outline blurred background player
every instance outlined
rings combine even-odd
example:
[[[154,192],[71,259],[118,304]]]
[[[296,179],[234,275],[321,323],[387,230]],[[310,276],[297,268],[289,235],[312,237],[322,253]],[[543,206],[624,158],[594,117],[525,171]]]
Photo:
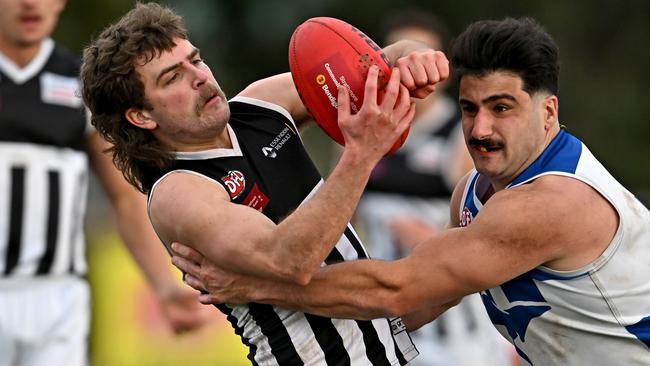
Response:
[[[196,293],[178,285],[170,269],[168,256],[150,226],[146,213],[144,196],[128,185],[105,151],[107,144],[90,125],[79,92],[78,69],[80,60],[49,38],[65,5],[65,0],[0,0],[0,138],[0,365],[83,365],[88,362],[87,347],[90,317],[90,294],[85,277],[86,269],[84,236],[83,232],[89,161],[110,198],[122,237],[158,296],[164,314],[174,331],[181,332],[195,328],[212,316],[212,311],[198,303]]]
[[[416,100],[416,114],[406,143],[395,154],[383,158],[374,169],[358,208],[356,217],[371,247],[371,253],[374,258],[391,260],[403,257],[417,244],[445,226],[449,217],[449,201],[453,188],[459,179],[474,166],[465,145],[460,124],[460,110],[456,101],[443,91],[447,82],[437,85],[437,90],[425,99]],[[478,295],[471,295],[431,323],[412,333],[413,340],[422,354],[411,363],[416,366],[457,365],[511,365],[514,358],[512,346],[492,327]],[[445,23],[433,14],[418,9],[408,9],[391,15],[383,21],[382,28],[384,44],[390,44],[403,39],[415,40],[424,43],[434,49],[447,51],[450,33]]]

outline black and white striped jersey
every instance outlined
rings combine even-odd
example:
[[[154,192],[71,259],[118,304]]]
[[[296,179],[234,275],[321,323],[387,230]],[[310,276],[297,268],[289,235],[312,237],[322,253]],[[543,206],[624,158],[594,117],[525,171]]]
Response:
[[[78,58],[55,45],[51,39],[44,40],[36,57],[25,68],[20,68],[0,52],[0,278],[43,275],[82,274],[86,271],[84,248],[83,219],[85,211],[88,169],[87,153],[83,150],[87,123],[86,112],[78,92]]]
[[[228,128],[233,148],[186,153],[176,153],[176,164],[170,171],[183,171],[201,176],[223,186],[230,195],[232,202],[255,208],[277,223],[313,194],[324,181],[304,149],[294,122],[288,112],[278,106],[252,98],[236,97],[230,101],[231,117]],[[251,303],[237,306],[218,305],[250,351],[248,357],[254,365],[404,365],[418,354],[400,318],[363,321],[332,319],[284,309],[266,304]],[[349,225],[323,265],[349,260],[369,258],[353,228]],[[155,194],[155,185],[169,173],[161,172],[144,184]]]

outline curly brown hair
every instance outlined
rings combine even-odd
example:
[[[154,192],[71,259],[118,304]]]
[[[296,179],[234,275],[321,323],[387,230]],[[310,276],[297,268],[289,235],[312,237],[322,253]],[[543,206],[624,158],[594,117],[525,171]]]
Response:
[[[84,50],[81,74],[83,100],[92,113],[92,122],[102,137],[114,145],[108,151],[112,153],[114,164],[121,170],[127,181],[143,192],[147,192],[143,182],[147,172],[153,169],[164,169],[173,163],[173,157],[169,148],[156,139],[150,131],[136,127],[126,120],[125,113],[129,108],[152,110],[152,106],[145,99],[144,86],[135,67],[145,64],[165,51],[169,51],[175,46],[174,38],[187,39],[187,32],[182,22],[182,18],[171,9],[152,2],[145,4],[139,3],[118,21],[107,28]]]

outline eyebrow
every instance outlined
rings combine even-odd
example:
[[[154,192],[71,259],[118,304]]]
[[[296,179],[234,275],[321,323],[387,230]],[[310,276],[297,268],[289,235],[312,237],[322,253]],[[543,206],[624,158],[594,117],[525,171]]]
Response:
[[[517,103],[517,101],[515,97],[510,94],[505,93],[501,94],[492,95],[488,97],[481,100],[481,104],[486,104],[492,102],[502,99],[505,99],[510,100]],[[462,98],[458,100],[460,104],[474,104],[474,103],[466,99]]]
[[[161,78],[166,74],[176,69],[181,66],[181,62],[177,63],[167,67],[162,70],[161,71],[156,79],[156,84],[158,84],[159,83]],[[192,52],[185,59],[190,60],[194,58],[200,52],[198,48],[193,48]]]

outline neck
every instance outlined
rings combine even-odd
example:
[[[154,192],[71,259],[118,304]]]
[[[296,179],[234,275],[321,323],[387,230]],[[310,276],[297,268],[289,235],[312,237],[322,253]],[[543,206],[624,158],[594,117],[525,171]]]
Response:
[[[188,142],[171,141],[160,136],[158,138],[169,146],[171,146],[174,151],[179,152],[193,152],[209,150],[222,148],[227,149],[233,147],[232,142],[227,127],[224,127],[222,132],[219,135],[212,139],[199,141],[195,140]]]
[[[0,36],[0,51],[6,57],[19,67],[22,68],[28,65],[34,58],[37,54],[41,46],[42,42],[34,43],[35,44],[22,45],[7,41],[6,39]]]
[[[532,155],[532,158],[517,171],[517,173],[506,181],[495,180],[491,180],[491,184],[493,188],[497,192],[504,189],[513,181],[535,161],[543,153],[560,131],[560,127],[559,122],[556,121],[552,126],[550,126],[544,138],[544,143],[536,153]]]

